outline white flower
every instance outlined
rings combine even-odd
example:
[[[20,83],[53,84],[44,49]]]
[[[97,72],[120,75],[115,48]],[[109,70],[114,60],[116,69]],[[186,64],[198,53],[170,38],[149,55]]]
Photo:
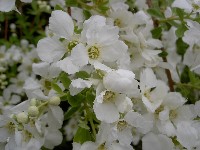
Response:
[[[160,106],[169,89],[167,85],[162,81],[161,80],[157,80],[155,75],[152,70],[153,69],[147,68],[141,72],[140,79],[140,87],[142,96],[142,100],[148,111],[152,112],[154,113],[156,109]]]
[[[146,115],[142,115],[137,112],[135,112],[131,111],[127,113],[124,118],[126,122],[129,122],[127,123],[134,127],[138,129],[137,130],[143,134],[145,134],[149,132],[153,127],[153,118],[150,116]]]
[[[130,99],[123,94],[118,94],[111,91],[106,90],[97,95],[97,96],[94,102],[94,104],[93,108],[97,118],[98,119],[107,123],[112,123],[118,120],[119,118],[119,113],[124,113],[130,110],[131,109],[133,104],[132,103]]]
[[[165,135],[159,134],[155,134],[151,132],[147,134],[142,138],[142,149],[145,150],[162,150],[160,149],[165,150],[173,150],[174,148],[174,143],[172,141],[172,139],[171,139]]]
[[[75,95],[82,91],[84,88],[90,88],[92,84],[92,82],[90,81],[84,80],[80,78],[73,80],[72,81],[69,87],[70,89],[69,88],[70,94],[70,95],[74,96]]]
[[[179,124],[178,122],[176,134],[178,142],[179,142],[185,147],[189,150],[193,148],[194,147],[196,147],[199,141],[198,142],[198,138],[200,138],[197,130],[192,126],[190,122],[180,122]]]
[[[139,92],[138,86],[139,84],[137,80],[135,80],[135,74],[131,71],[122,69],[118,69],[118,70],[108,72],[104,77],[103,79],[103,83],[106,89],[110,90],[114,92],[128,94],[126,95],[133,96],[138,96]]]
[[[7,12],[11,11],[11,10],[15,9],[15,0],[0,0],[0,11]],[[29,3],[33,1],[31,0],[20,0],[23,2]]]
[[[172,3],[172,7],[177,7],[183,9],[188,13],[190,13],[192,11],[196,12],[200,12],[200,7],[199,9],[200,5],[200,1],[198,0],[176,0]]]

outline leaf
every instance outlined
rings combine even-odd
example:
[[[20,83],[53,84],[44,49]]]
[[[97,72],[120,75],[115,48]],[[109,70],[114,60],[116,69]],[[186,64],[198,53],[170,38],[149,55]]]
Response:
[[[66,6],[69,7],[77,7],[78,5],[77,0],[66,0]]]
[[[91,141],[92,140],[89,130],[79,127],[74,137],[73,141],[78,143],[82,144],[87,141]]]
[[[61,93],[62,93],[62,89],[55,83],[54,84],[52,81],[51,86],[56,92]]]
[[[147,10],[147,11],[151,16],[156,18],[163,19],[165,18],[163,14],[161,13],[159,9],[151,8]]]
[[[158,39],[161,37],[162,33],[162,28],[160,27],[156,27],[158,28],[153,28],[155,29],[151,30],[152,36],[153,38]]]
[[[187,29],[187,27],[183,24],[181,24],[177,29],[175,32],[178,38],[183,37],[184,33]]]
[[[71,84],[71,81],[66,73],[62,72],[64,73],[61,73],[60,77],[59,75],[59,78],[61,82],[65,88],[65,89],[69,89],[69,85]]]
[[[165,57],[169,54],[165,51],[163,51],[157,55],[160,57]]]
[[[85,71],[80,71],[75,74],[77,78],[86,79],[90,77],[90,75]]]
[[[176,45],[176,49],[178,54],[182,56],[184,56],[184,55],[186,51],[189,46],[189,45],[185,43],[182,39],[183,38],[179,38],[178,40],[177,38]]]
[[[87,91],[86,94],[86,99],[91,106],[92,106],[95,99],[95,95],[94,94],[93,95],[91,91]]]
[[[68,91],[67,98],[69,103],[72,107],[76,107],[80,106],[83,101],[85,100],[85,96],[80,93],[74,96],[71,96],[69,92]]]
[[[91,13],[89,11],[85,10],[83,10],[83,14],[84,14],[86,20],[90,18],[91,17]]]
[[[64,120],[66,120],[70,119],[73,114],[78,111],[80,107],[69,107],[67,111],[68,112],[65,112],[64,116]]]
[[[90,128],[87,124],[87,122],[85,121],[79,121],[79,125],[78,126],[87,130],[91,129]]]

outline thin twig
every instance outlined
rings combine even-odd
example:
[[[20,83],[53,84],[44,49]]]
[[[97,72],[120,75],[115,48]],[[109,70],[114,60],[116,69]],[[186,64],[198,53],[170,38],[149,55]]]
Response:
[[[4,37],[6,41],[8,38],[8,18],[6,16],[5,20],[5,24]]]
[[[168,84],[171,92],[175,91],[174,90],[174,83],[172,79],[171,73],[169,69],[165,69],[165,72],[167,76],[168,80]],[[158,27],[159,23],[159,21],[153,18],[152,21],[153,19],[154,27]],[[152,6],[152,1],[151,0],[147,0],[146,2],[150,9]],[[167,62],[167,58],[166,57],[162,57],[163,61],[166,62]],[[165,51],[165,49],[160,49],[163,51]]]

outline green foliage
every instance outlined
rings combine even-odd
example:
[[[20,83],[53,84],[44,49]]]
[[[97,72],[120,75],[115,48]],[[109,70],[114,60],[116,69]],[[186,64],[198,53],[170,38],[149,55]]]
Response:
[[[151,29],[152,37],[156,39],[157,39],[161,38],[162,32],[162,27],[156,27],[158,28],[154,28],[152,31]]]
[[[90,77],[90,75],[85,71],[80,71],[75,74],[77,78],[86,79]]]
[[[81,127],[79,127],[74,137],[74,140],[72,141],[82,144],[87,141],[91,141],[92,140],[91,135],[89,130]]]
[[[200,91],[200,76],[191,71],[190,70],[188,66],[186,66],[183,71],[181,75],[181,83],[177,83],[177,88],[176,90],[182,94],[188,101],[189,104],[194,104],[198,99],[199,101],[200,95],[198,91]]]
[[[159,19],[164,19],[165,18],[162,12],[158,9],[153,8],[149,8],[147,11],[151,16],[156,18]]]
[[[186,51],[189,46],[189,45],[185,43],[182,39],[183,38],[178,38],[176,42],[176,49],[178,54],[182,56],[184,56],[184,55]]]
[[[69,78],[67,73],[63,72],[62,72],[59,77],[59,78],[61,82],[65,88],[65,89],[69,89],[69,85],[71,84],[71,80]]]

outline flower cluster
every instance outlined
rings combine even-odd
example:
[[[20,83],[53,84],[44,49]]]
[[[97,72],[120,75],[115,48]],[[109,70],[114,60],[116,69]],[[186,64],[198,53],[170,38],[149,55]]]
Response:
[[[87,3],[81,0],[70,1],[52,0],[49,5],[58,9],[52,11],[46,31],[46,36],[38,41],[36,48],[23,39],[20,46],[13,46],[8,49],[4,46],[0,47],[0,94],[0,148],[7,150],[25,150],[30,149],[39,150],[45,148],[51,149],[60,144],[73,139],[73,150],[137,150],[142,142],[142,150],[189,150],[200,149],[200,100],[200,52],[199,48],[200,30],[199,18],[200,2],[193,0],[176,0],[170,4],[163,4],[164,11],[154,8],[152,1],[136,0],[131,6],[130,1],[120,0],[93,0]],[[0,0],[0,11],[11,11],[6,1]],[[9,70],[15,70],[10,75]],[[132,5],[137,9],[131,10]]]

